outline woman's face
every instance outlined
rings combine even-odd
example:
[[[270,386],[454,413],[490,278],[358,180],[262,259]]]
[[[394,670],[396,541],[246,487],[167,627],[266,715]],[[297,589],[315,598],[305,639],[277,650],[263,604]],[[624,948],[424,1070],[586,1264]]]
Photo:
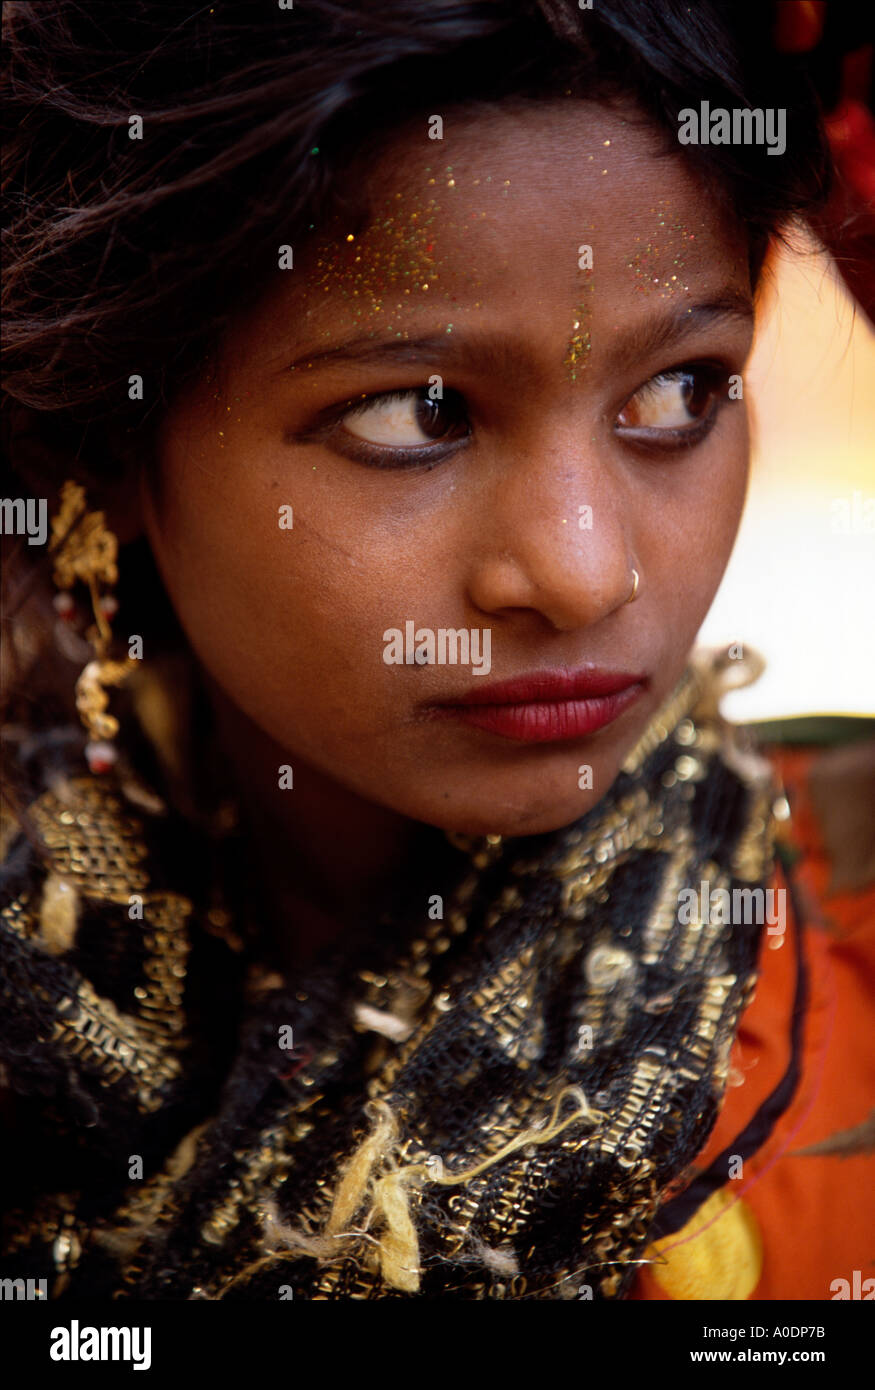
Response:
[[[679,158],[657,158],[647,128],[599,106],[572,101],[518,106],[493,114],[446,113],[442,140],[422,121],[351,172],[365,214],[316,228],[285,259],[279,230],[275,285],[228,334],[220,362],[171,407],[143,485],[147,531],[172,600],[201,664],[281,764],[292,765],[296,792],[310,776],[424,823],[472,834],[544,833],[577,819],[607,792],[626,754],[680,675],[731,552],[745,493],[748,449],[745,409],[727,378],[742,371],[751,339],[750,289],[744,233],[717,209]]]

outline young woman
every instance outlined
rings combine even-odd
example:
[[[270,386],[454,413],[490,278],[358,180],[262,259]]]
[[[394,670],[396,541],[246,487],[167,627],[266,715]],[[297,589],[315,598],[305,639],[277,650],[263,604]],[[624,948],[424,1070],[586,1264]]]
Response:
[[[171,1298],[624,1298],[643,1267],[682,1268],[658,1247],[707,1207],[742,1243],[727,1288],[689,1293],[666,1276],[656,1296],[796,1296],[763,1284],[754,1218],[733,1189],[801,1092],[798,1049],[724,1135],[733,1046],[776,935],[805,993],[796,915],[774,912],[774,827],[787,808],[769,766],[720,720],[717,698],[755,666],[741,648],[711,659],[689,655],[732,549],[747,486],[748,440],[743,378],[768,240],[793,216],[815,215],[828,193],[828,160],[816,101],[800,76],[724,4],[392,3],[71,5],[6,6],[10,115],[5,441],[14,474],[9,516],[36,521],[10,545],[6,602],[8,793],[4,807],[4,1077],[10,1129],[3,1273],[49,1278],[51,1295]],[[715,110],[785,113],[785,145],[679,141],[704,100]],[[774,1020],[790,1040],[796,1014],[785,1000]]]

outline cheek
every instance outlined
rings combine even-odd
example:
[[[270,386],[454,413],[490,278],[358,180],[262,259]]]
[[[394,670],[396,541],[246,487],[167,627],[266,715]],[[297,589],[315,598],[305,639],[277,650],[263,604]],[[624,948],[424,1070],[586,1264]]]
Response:
[[[737,407],[717,443],[697,452],[676,483],[668,487],[653,507],[646,528],[641,552],[644,576],[650,571],[652,600],[661,610],[661,618],[675,648],[690,646],[713,601],[733,548],[744,505],[748,478],[749,444],[746,414]]]
[[[364,504],[355,480],[315,471],[300,457],[291,476],[286,454],[272,460],[268,449],[250,458],[227,451],[205,471],[196,450],[172,440],[164,452],[162,486],[143,498],[146,529],[174,608],[200,662],[245,713],[280,742],[287,742],[291,729],[303,741],[344,742],[381,727],[402,702],[397,672],[383,662],[384,631],[412,619],[426,622],[446,591],[447,576],[436,551],[439,528],[377,513]]]
[[[700,552],[703,562],[711,555],[711,577],[716,591],[733,549],[745,502],[749,472],[749,434],[746,410],[736,407],[731,416],[732,429],[728,430],[725,447],[721,448],[713,469],[707,470],[707,481],[702,485],[696,503],[701,513],[702,546]]]

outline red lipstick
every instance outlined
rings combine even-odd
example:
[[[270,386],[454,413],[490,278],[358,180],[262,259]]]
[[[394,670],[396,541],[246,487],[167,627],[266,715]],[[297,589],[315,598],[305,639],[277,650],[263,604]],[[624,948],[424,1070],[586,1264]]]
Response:
[[[535,743],[580,739],[610,724],[643,693],[647,679],[643,675],[589,668],[575,672],[564,670],[539,672],[486,686],[479,684],[454,701],[447,701],[433,707],[435,716],[456,718],[470,725],[520,742]]]

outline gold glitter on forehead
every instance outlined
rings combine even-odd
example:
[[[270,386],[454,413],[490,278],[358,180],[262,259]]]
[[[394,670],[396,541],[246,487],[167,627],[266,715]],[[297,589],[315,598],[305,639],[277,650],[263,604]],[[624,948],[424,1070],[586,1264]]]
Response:
[[[588,299],[582,301],[577,307],[572,327],[573,331],[568,344],[563,364],[566,368],[568,379],[574,381],[586,366],[591,348],[591,305]]]
[[[650,240],[626,263],[637,281],[636,289],[641,293],[658,294],[660,298],[668,298],[679,292],[690,294],[690,286],[684,282],[686,261],[684,247],[696,240],[696,234],[680,221],[670,221],[670,204],[666,198],[650,211],[661,231]],[[644,238],[636,237],[636,242],[640,244]]]
[[[315,269],[309,287],[311,294],[335,292],[350,303],[357,317],[384,312],[387,297],[425,295],[434,290],[440,277],[435,254],[433,226],[438,208],[437,200],[430,198],[422,208],[404,209],[387,201],[364,233],[358,237],[349,232],[340,244],[327,244],[319,248]]]
[[[572,327],[572,334],[568,343],[563,364],[566,370],[566,378],[574,382],[584,370],[588,362],[591,349],[591,330],[593,287],[593,269],[589,267],[579,267],[579,274],[582,278],[579,301],[574,312]]]
[[[442,170],[426,167],[426,190],[446,189],[446,202],[442,203],[433,195],[418,203],[413,195],[391,194],[379,204],[367,227],[360,235],[350,231],[337,238],[320,241],[315,249],[316,261],[306,283],[307,313],[317,310],[321,299],[330,294],[346,302],[357,325],[374,336],[392,326],[401,338],[407,334],[399,328],[396,317],[412,304],[438,299],[456,303],[458,295],[444,288],[441,273],[447,259],[438,252],[436,225],[438,215],[448,217],[459,182],[451,164]],[[461,224],[449,217],[445,224],[449,231],[467,234],[475,223],[487,218],[486,210],[470,213]],[[470,271],[464,277],[473,286],[481,283]],[[334,335],[328,327],[321,335],[328,340]],[[507,195],[510,181],[505,181],[502,192]],[[452,333],[452,322],[445,330]]]

